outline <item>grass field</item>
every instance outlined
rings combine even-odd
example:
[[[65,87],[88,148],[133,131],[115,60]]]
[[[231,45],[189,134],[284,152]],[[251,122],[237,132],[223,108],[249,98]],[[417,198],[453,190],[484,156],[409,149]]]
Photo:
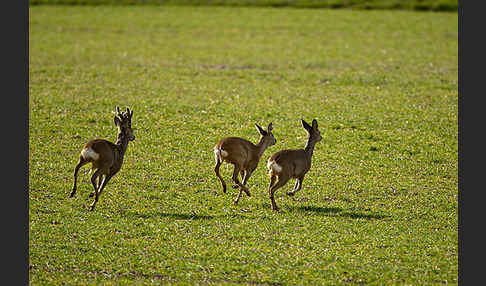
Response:
[[[31,285],[130,285],[134,284],[225,285],[457,285],[457,186],[458,14],[399,11],[305,10],[291,9],[203,7],[73,7],[37,6],[29,8],[29,275]],[[72,175],[82,144],[95,137],[117,140],[112,111],[117,106],[134,108],[133,123],[136,140],[129,144],[122,170],[110,181],[92,213],[85,207],[91,203],[88,165],[80,172],[77,196],[69,199],[73,181]],[[272,121],[277,144],[268,148],[248,184],[252,197],[243,196],[238,206],[232,205],[236,190],[223,194],[214,172],[213,145],[222,137],[233,135],[258,141],[255,122],[265,126]],[[294,199],[284,194],[294,186],[292,181],[275,194],[281,212],[273,213],[267,193],[269,180],[265,166],[269,156],[280,149],[304,147],[306,136],[299,119],[318,120],[323,140],[316,145],[311,169]],[[222,175],[230,184],[231,166],[223,164]]]

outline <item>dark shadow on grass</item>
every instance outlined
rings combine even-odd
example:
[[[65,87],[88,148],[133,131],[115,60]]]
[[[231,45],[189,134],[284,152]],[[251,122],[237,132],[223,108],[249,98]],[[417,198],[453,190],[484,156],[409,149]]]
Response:
[[[158,218],[171,218],[177,220],[207,220],[215,218],[213,217],[215,216],[205,215],[195,214],[187,213],[189,214],[181,213],[169,213],[161,212],[149,213],[145,213],[131,212],[123,211],[122,213],[126,216],[132,217],[136,217],[145,219]]]
[[[278,282],[266,281],[253,281],[237,280],[223,279],[221,280],[210,280],[211,282],[219,284],[221,283],[226,284],[246,285],[259,285],[278,286],[283,286],[284,284]]]
[[[379,219],[387,218],[391,217],[387,215],[376,214],[370,213],[370,214],[354,212],[348,212],[340,214],[340,216],[354,218],[373,219]]]
[[[336,216],[347,217],[355,219],[382,219],[390,217],[390,216],[374,213],[368,213],[352,211],[344,211],[344,209],[336,207],[329,207],[307,206],[298,206],[294,207],[290,207],[289,210],[294,211],[305,213],[314,213],[319,215],[328,216]]]
[[[157,212],[143,213],[123,210],[119,210],[119,213],[126,217],[133,218],[151,219],[158,218],[168,218],[176,220],[202,220],[225,219],[233,219],[250,220],[254,220],[271,219],[270,217],[262,215],[253,215],[250,213],[241,212],[237,212],[229,214],[215,215],[204,215],[192,213],[177,213]]]
[[[205,220],[212,219],[215,217],[213,216],[194,214],[172,213],[165,213],[157,212],[159,213],[149,214],[139,214],[138,216],[142,218],[151,218],[158,217],[162,218],[167,217],[178,220]]]
[[[342,208],[334,207],[328,207],[308,206],[298,206],[296,207],[291,207],[290,209],[294,211],[305,212],[312,212],[320,214],[322,214],[337,213],[343,211],[343,209]]]

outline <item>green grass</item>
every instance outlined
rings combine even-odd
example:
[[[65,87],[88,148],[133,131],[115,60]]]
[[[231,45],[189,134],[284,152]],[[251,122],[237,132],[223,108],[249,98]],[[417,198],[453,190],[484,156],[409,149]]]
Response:
[[[178,6],[182,5],[209,6],[269,7],[283,7],[306,8],[339,8],[362,9],[398,9],[415,10],[446,11],[457,12],[458,8],[458,0],[29,0],[29,5],[163,5]]]
[[[29,275],[31,285],[131,285],[135,284],[219,285],[457,285],[457,186],[458,14],[403,11],[373,11],[203,7],[37,6],[29,8]],[[69,199],[73,172],[82,144],[93,138],[117,139],[112,112],[116,105],[132,107],[135,141],[129,144],[122,170],[109,182],[93,213],[85,208],[91,203],[88,165],[80,173],[77,197]],[[277,144],[268,149],[248,184],[252,197],[243,196],[238,206],[231,204],[237,193],[232,188],[224,195],[213,171],[214,161],[212,148],[220,138],[231,135],[258,140],[254,122],[265,125],[272,121]],[[301,190],[293,199],[284,194],[293,187],[293,180],[275,194],[281,213],[272,213],[267,191],[269,180],[265,167],[269,155],[281,149],[304,147],[306,136],[299,119],[318,120],[323,140],[316,145],[312,165]],[[230,183],[231,167],[223,164],[222,175]]]

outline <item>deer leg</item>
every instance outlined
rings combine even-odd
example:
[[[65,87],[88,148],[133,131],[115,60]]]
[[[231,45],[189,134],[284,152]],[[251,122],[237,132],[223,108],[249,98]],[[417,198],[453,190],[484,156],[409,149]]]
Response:
[[[84,165],[88,163],[87,160],[86,162],[82,156],[80,156],[79,161],[75,168],[74,173],[74,184],[72,190],[70,194],[70,197],[74,197],[75,193],[76,193],[77,185],[77,178],[79,169]]]
[[[103,178],[102,182],[95,194],[95,198],[93,202],[90,207],[90,211],[92,211],[93,210],[95,206],[98,201],[100,195],[106,185],[109,181],[111,179],[112,175],[105,175]],[[101,178],[101,175],[100,176]]]
[[[231,187],[234,189],[238,189],[240,187],[236,184],[233,184]],[[244,171],[242,170],[241,169],[240,174],[240,175],[243,180],[244,175]]]
[[[246,183],[248,179],[249,175],[249,171],[243,170],[239,172],[241,173],[240,174],[242,178],[242,184],[246,186]]]
[[[98,192],[97,191],[98,196],[100,196],[105,187],[110,180],[113,176],[114,175],[105,175],[101,184],[99,187]]]
[[[272,208],[273,206],[273,194],[271,192],[273,186],[276,180],[276,175],[272,174],[270,176],[270,183],[268,188],[269,196],[270,199],[272,203]]]
[[[252,173],[252,172],[247,170],[243,172],[245,173],[244,174],[242,184],[246,186],[246,182],[247,182]],[[249,191],[247,188],[244,190],[247,195],[250,196],[251,196]]]
[[[98,184],[95,186],[93,186],[95,190],[99,189],[100,185],[101,187],[102,179],[103,175],[101,174],[102,175],[98,176]],[[89,196],[89,197],[93,197],[95,195],[95,191],[94,191],[90,193]]]
[[[101,173],[99,169],[95,171],[91,177],[90,181],[91,181],[94,191],[91,193],[90,193],[89,197],[91,197],[95,194],[97,189],[98,189],[98,184],[96,182],[96,178],[101,179],[102,174]]]
[[[243,170],[242,169],[239,173],[243,181],[244,178],[245,172],[244,170]],[[232,185],[233,190],[234,189],[238,189],[239,187],[239,186],[235,184],[236,185]],[[244,183],[243,183],[244,185],[246,184]]]
[[[240,190],[234,202],[235,206],[237,204],[240,198],[243,191],[248,192],[248,191],[244,185],[240,183],[239,178],[238,180],[238,175],[241,169],[241,168],[239,165],[235,164],[235,166],[232,178],[235,183],[240,187]]]
[[[242,190],[240,188],[240,191],[239,191],[237,196],[234,202],[234,205],[237,205],[242,194]]]
[[[274,201],[274,197],[272,192],[272,188],[275,183],[277,176],[273,174],[271,174],[269,188],[268,186],[269,193],[269,197],[271,201],[272,205],[272,209],[275,205],[276,208],[276,205]]]
[[[285,177],[279,176],[277,181],[273,186],[269,188],[269,195],[272,205],[272,210],[277,211],[279,210],[275,202],[274,195],[275,191],[279,188],[286,184],[289,179],[289,177]]]
[[[297,178],[296,182],[295,183],[293,191],[289,192],[287,192],[287,195],[292,197],[293,196],[301,189],[303,178]]]
[[[100,176],[102,176],[101,171],[101,169],[97,169],[93,174],[90,179],[94,189],[94,193],[96,197],[97,192],[97,188],[96,179]],[[90,210],[91,210],[94,208],[94,204],[96,203],[93,203]]]
[[[274,175],[272,174],[270,178],[269,191],[274,184],[276,180],[276,175]]]
[[[214,170],[214,171],[216,175],[219,179],[222,185],[223,191],[223,193],[226,193],[226,184],[222,177],[221,176],[219,172],[219,169],[222,163],[217,157],[216,160],[216,164]]]

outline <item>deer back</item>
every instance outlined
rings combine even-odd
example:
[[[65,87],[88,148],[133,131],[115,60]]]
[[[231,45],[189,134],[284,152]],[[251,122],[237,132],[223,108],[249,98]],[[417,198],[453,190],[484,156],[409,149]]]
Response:
[[[215,149],[218,149],[222,151],[222,155],[225,160],[230,162],[239,164],[243,166],[247,165],[249,161],[251,161],[254,148],[254,144],[247,140],[242,138],[236,137],[227,137],[222,139],[216,144]]]
[[[118,158],[116,152],[113,150],[117,147],[113,143],[103,139],[94,139],[85,144],[81,153],[85,160],[93,163],[93,167],[96,168],[108,170],[114,165]]]
[[[273,162],[277,164],[276,168],[279,172],[277,173],[284,173],[290,177],[295,178],[300,177],[306,174],[310,169],[311,163],[311,159],[305,151],[304,149],[289,149],[287,150],[283,150],[276,153],[271,156],[268,161],[269,165]]]

